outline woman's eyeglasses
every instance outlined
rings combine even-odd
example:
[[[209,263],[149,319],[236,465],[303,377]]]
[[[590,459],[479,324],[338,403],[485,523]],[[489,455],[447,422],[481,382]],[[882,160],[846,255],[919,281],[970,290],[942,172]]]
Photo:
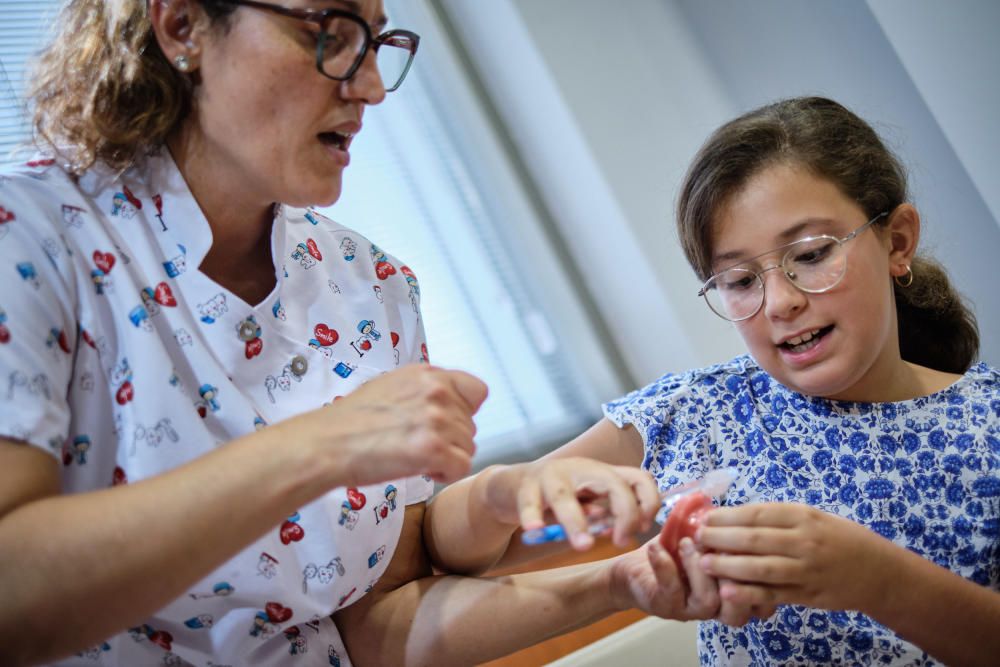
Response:
[[[703,297],[712,311],[724,319],[735,322],[748,319],[757,313],[763,305],[765,296],[765,285],[762,274],[778,268],[797,289],[809,293],[820,293],[828,291],[838,284],[846,273],[847,259],[844,245],[878,220],[890,214],[884,211],[842,238],[825,235],[803,238],[765,253],[766,256],[784,249],[780,262],[758,271],[743,265],[729,268],[709,278],[698,292],[698,296]]]
[[[378,71],[386,92],[392,92],[400,86],[411,65],[419,44],[419,36],[412,31],[396,29],[373,35],[371,28],[363,18],[351,12],[332,8],[320,10],[297,9],[253,0],[224,0],[229,3],[267,11],[315,24],[319,28],[316,50],[316,65],[319,72],[329,78],[340,81],[348,80],[356,73],[370,49],[375,52]]]

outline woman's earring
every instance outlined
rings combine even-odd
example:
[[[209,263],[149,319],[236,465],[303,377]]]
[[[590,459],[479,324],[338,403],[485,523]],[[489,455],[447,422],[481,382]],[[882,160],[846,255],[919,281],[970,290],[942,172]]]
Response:
[[[183,72],[187,72],[190,67],[190,61],[186,55],[180,54],[174,58],[173,62],[177,69]]]
[[[905,288],[911,285],[913,281],[913,273],[911,268],[907,264],[906,269],[906,273],[902,276],[898,276],[894,277],[895,283],[900,287]]]

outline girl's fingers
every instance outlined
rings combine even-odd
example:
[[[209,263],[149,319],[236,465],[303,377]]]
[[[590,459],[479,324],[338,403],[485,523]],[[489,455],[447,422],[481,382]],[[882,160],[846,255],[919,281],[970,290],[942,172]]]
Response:
[[[540,528],[544,525],[541,487],[534,478],[522,478],[522,482],[517,491],[517,497],[518,515],[522,528],[529,530]]]
[[[801,556],[802,542],[801,537],[796,535],[794,531],[782,528],[715,527],[703,525],[697,533],[698,544],[706,550],[722,552],[763,555],[768,554],[790,556]],[[713,510],[709,516],[720,510]]]
[[[778,585],[794,585],[802,580],[801,561],[783,556],[760,556],[752,555],[711,553],[700,556],[700,565],[709,574],[718,578],[727,578],[741,582]]]
[[[640,521],[639,509],[633,488],[627,481],[616,475],[614,470],[602,471],[607,492],[609,508],[614,519],[613,542],[619,546],[626,546],[633,534],[637,532]]]
[[[804,520],[804,507],[790,503],[755,503],[734,507],[721,507],[706,515],[704,523],[709,526],[733,526],[756,527],[789,528],[799,526]]]
[[[660,495],[655,481],[649,473],[640,469],[623,466],[618,466],[614,469],[631,485],[633,494],[639,506],[640,524],[639,528],[643,533],[652,528],[653,520],[661,505]]]
[[[541,481],[541,488],[543,496],[558,523],[562,525],[573,548],[579,550],[584,550],[592,546],[594,541],[588,530],[588,525],[582,508],[576,496],[576,490],[567,478],[554,475],[547,475]]]

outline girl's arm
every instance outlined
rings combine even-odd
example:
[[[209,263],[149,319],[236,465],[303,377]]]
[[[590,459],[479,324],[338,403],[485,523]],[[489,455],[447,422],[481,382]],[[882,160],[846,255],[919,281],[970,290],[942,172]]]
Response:
[[[448,480],[466,474],[472,452],[472,415],[486,389],[468,375],[414,365],[383,375],[331,405],[233,441],[189,463],[154,478],[98,491],[61,496],[58,461],[42,450],[0,437],[0,592],[0,665],[48,662],[90,646],[137,623],[178,596],[304,504],[335,487],[360,485],[427,472]]]
[[[659,504],[657,489],[651,477],[639,470],[643,448],[641,438],[634,428],[620,429],[605,418],[574,440],[535,462],[506,466],[494,466],[444,489],[429,505],[424,526],[424,538],[434,566],[440,570],[458,573],[480,573],[496,565],[502,557],[505,566],[522,559],[544,555],[565,547],[523,547],[514,537],[520,525],[528,528],[542,525],[547,512],[566,528],[573,547],[583,551],[592,545],[582,504],[596,497],[606,498],[615,523],[613,538],[617,544],[624,545],[637,532],[648,530]]]
[[[725,583],[720,586],[721,599],[744,605],[800,604],[825,609],[852,609],[865,613],[946,664],[995,665],[1000,652],[1000,593],[965,579],[851,521],[804,505],[774,503],[718,509],[708,514],[698,538],[703,547],[735,555],[709,554],[701,557],[705,572],[745,583]]]
[[[420,543],[422,512],[421,506],[409,506],[398,548],[388,569],[370,593],[333,616],[355,665],[478,664],[593,622],[612,613],[634,607],[656,615],[677,619],[708,618],[715,614],[719,604],[714,582],[697,568],[697,554],[692,548],[684,560],[690,588],[688,595],[669,554],[655,541],[617,558],[551,570],[493,578],[469,578],[457,576],[430,576],[430,562]]]

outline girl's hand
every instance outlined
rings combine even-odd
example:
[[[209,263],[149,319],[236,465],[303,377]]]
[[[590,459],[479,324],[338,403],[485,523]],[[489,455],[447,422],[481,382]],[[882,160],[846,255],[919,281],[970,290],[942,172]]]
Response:
[[[710,619],[720,613],[720,601],[716,581],[699,566],[699,553],[690,538],[684,538],[681,542],[679,553],[686,577],[682,577],[673,559],[656,537],[643,546],[612,560],[611,584],[612,596],[620,610],[636,608],[648,613],[665,618],[681,620]]]
[[[630,466],[617,466],[582,457],[545,459],[510,467],[506,475],[517,474],[516,509],[508,506],[506,511],[516,510],[516,519],[526,531],[542,527],[547,512],[554,516],[554,520],[562,525],[572,546],[578,550],[588,549],[593,543],[593,537],[588,531],[588,515],[602,515],[601,520],[613,521],[613,539],[615,544],[625,547],[636,533],[649,530],[660,504],[658,490],[652,477],[646,472]],[[504,517],[504,503],[494,503],[500,521],[513,517]]]
[[[697,538],[700,548],[715,552],[701,556],[701,567],[707,573],[726,580],[720,585],[720,596],[725,603],[744,608],[758,608],[753,614],[759,616],[781,604],[798,604],[825,609],[851,609],[863,611],[883,594],[891,567],[893,544],[855,522],[801,504],[785,503],[767,503],[717,509],[707,514]]]

